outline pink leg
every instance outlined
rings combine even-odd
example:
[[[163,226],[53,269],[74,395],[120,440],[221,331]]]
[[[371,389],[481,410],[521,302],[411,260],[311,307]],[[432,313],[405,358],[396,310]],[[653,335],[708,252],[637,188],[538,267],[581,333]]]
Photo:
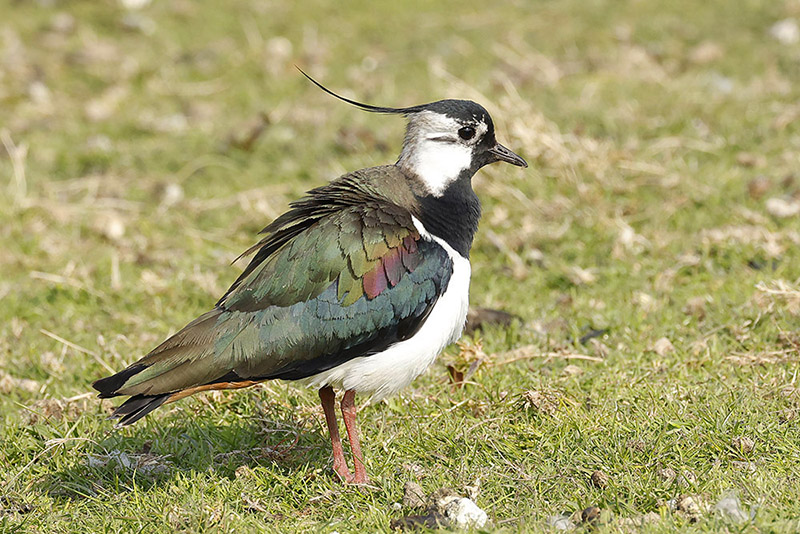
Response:
[[[347,390],[344,394],[341,403],[341,409],[349,440],[353,456],[355,474],[353,478],[350,482],[357,484],[368,484],[369,482],[366,475],[356,421],[357,410],[355,404],[355,390]]]
[[[346,482],[352,482],[354,478],[347,466],[344,456],[335,413],[335,394],[333,390],[330,386],[325,386],[319,390],[319,394],[331,440],[333,456],[333,469],[342,480]]]

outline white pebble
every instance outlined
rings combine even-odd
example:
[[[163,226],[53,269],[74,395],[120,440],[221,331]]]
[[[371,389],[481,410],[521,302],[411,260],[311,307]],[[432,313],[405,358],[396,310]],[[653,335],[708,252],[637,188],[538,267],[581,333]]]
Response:
[[[774,217],[783,218],[793,217],[800,214],[800,201],[788,200],[778,197],[767,199],[765,206],[767,212]]]
[[[736,491],[730,491],[725,494],[715,506],[714,510],[725,518],[737,523],[742,523],[750,519],[750,515],[743,510]]]
[[[176,204],[183,200],[184,196],[184,192],[180,184],[172,182],[169,182],[164,189],[162,197],[162,204],[168,207]]]
[[[151,3],[151,0],[120,0],[121,5],[125,8],[131,10],[138,10],[143,8],[147,6]]]
[[[769,31],[770,35],[784,45],[790,45],[800,42],[800,28],[796,20],[792,18],[788,18],[783,20],[779,21],[772,25]]]
[[[570,516],[565,514],[550,516],[546,521],[549,526],[557,530],[570,530],[574,529],[576,525],[572,520]]]
[[[471,500],[467,498],[455,498],[446,505],[444,509],[445,515],[452,525],[458,528],[480,528],[484,526],[488,519],[488,515]]]

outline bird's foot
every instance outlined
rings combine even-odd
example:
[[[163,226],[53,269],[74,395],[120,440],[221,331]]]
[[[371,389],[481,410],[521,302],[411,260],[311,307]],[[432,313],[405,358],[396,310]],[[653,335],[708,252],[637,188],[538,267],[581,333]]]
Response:
[[[371,485],[371,482],[365,473],[357,473],[353,475],[353,479],[347,482],[350,484],[359,485]]]
[[[349,470],[346,464],[340,464],[334,463],[333,470],[340,480],[342,482],[346,484],[361,485],[370,485],[371,481],[367,476],[365,471],[357,470],[354,474]]]
[[[342,461],[341,463],[334,461],[333,469],[336,474],[342,482],[347,483],[352,483],[355,479],[355,475],[352,474],[345,463]]]

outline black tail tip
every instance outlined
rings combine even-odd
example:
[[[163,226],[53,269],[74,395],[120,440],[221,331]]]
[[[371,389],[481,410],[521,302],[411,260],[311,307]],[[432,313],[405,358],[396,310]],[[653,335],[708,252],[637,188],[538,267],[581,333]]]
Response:
[[[115,426],[120,427],[131,425],[151,412],[163,404],[171,394],[166,392],[165,394],[145,396],[146,395],[137,395],[130,398],[116,408],[109,418],[112,419],[119,419]]]
[[[117,392],[125,383],[130,377],[144,370],[148,366],[141,364],[135,364],[111,376],[100,379],[92,383],[92,387],[99,392],[99,398],[110,398],[119,395]]]

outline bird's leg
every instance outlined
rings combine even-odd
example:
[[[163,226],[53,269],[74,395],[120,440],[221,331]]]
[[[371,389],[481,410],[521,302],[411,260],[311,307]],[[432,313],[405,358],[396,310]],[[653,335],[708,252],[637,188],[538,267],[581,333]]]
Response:
[[[353,457],[355,474],[351,482],[357,484],[368,484],[369,482],[366,475],[356,421],[357,410],[355,404],[355,390],[347,390],[344,394],[341,403],[341,409],[349,440]]]
[[[335,393],[332,387],[326,386],[319,389],[319,394],[331,440],[333,456],[333,468],[337,475],[345,482],[352,482],[354,479],[353,475],[348,469],[344,455],[336,418],[335,407]]]

